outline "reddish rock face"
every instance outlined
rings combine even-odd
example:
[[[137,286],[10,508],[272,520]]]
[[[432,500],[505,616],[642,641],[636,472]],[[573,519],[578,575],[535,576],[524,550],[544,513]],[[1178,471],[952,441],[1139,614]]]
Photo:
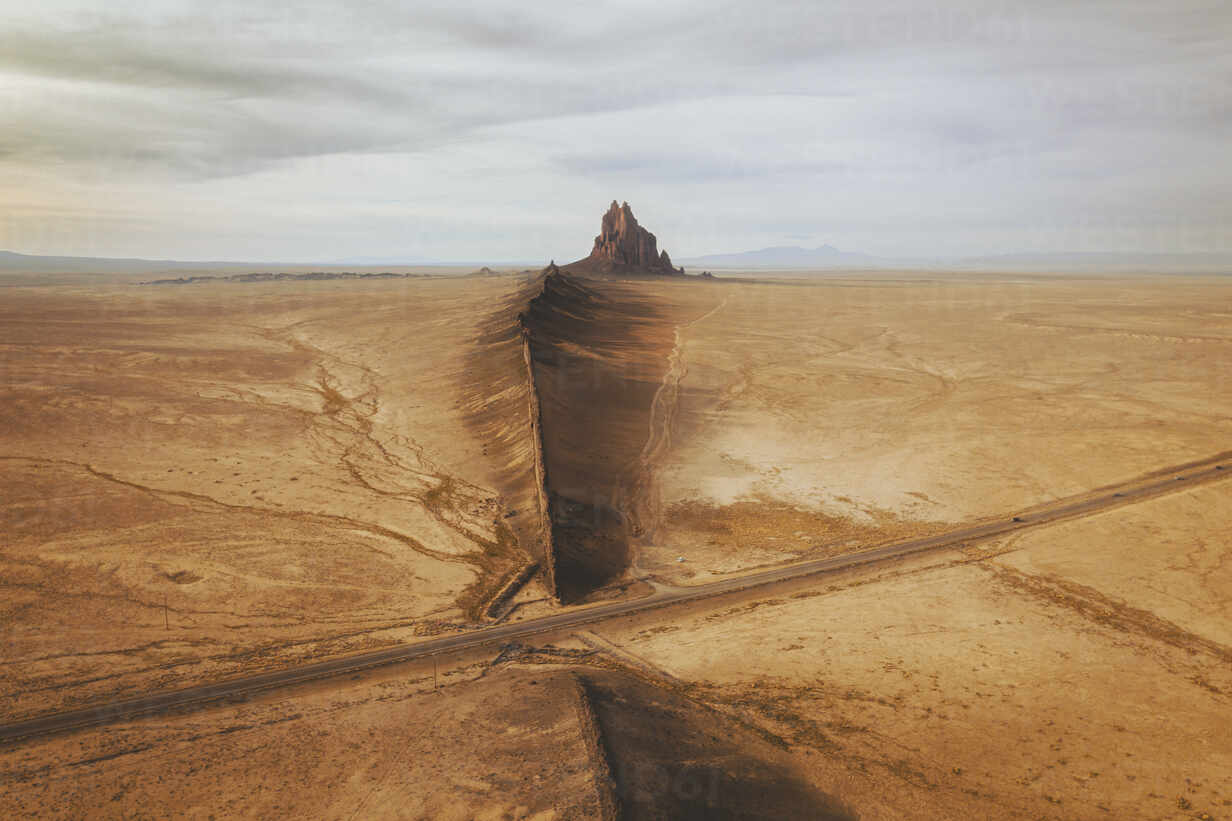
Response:
[[[627,202],[619,205],[614,200],[602,219],[601,232],[595,239],[594,246],[586,261],[599,266],[666,274],[679,274],[684,272],[673,268],[670,257],[666,251],[658,252],[656,236],[640,226]]]

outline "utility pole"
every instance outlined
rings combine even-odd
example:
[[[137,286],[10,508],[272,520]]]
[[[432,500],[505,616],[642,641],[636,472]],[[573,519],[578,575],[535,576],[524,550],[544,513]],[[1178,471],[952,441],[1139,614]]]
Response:
[[[433,674],[434,692],[437,692],[437,659],[435,654],[433,654]]]
[[[169,631],[169,618],[168,611],[167,594],[168,593],[164,592],[164,611],[165,629]]]

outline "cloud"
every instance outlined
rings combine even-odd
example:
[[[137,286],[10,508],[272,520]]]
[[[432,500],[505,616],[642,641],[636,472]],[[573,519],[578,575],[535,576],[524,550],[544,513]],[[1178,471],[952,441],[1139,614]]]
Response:
[[[334,218],[359,242],[375,208],[366,254],[400,241],[399,217],[434,226],[416,235],[436,255],[472,256],[466,247],[491,247],[491,212],[520,214],[526,232],[504,232],[510,257],[549,253],[584,222],[561,202],[601,206],[613,196],[646,201],[663,212],[655,229],[670,247],[705,253],[709,242],[764,244],[788,230],[875,252],[930,253],[929,243],[990,253],[1015,236],[1015,227],[1065,219],[1147,225],[1159,201],[1196,226],[1227,221],[1232,172],[1219,158],[1232,124],[1232,32],[1222,7],[1199,0],[1165,6],[1140,0],[1087,3],[960,0],[944,3],[798,0],[665,0],[579,7],[575,3],[380,2],[344,7],[327,3],[113,3],[49,1],[0,13],[0,178],[8,181],[6,208],[37,198],[106,208],[143,202],[153,224],[165,225],[166,248],[124,250],[170,255],[177,239],[166,214],[202,214],[204,201],[261,202],[270,231],[253,231],[240,252],[278,258],[289,248],[321,247],[321,221]],[[309,217],[291,207],[305,197],[329,199],[328,214]],[[556,234],[531,213],[560,218]],[[710,217],[686,212],[703,199]],[[1041,233],[1023,228],[1022,242],[1035,242]]]

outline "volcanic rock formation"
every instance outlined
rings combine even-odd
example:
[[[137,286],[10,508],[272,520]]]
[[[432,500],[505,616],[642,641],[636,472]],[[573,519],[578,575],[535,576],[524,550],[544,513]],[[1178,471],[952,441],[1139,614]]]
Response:
[[[671,302],[623,279],[683,274],[658,247],[655,236],[639,226],[628,205],[612,203],[590,256],[561,267],[552,262],[523,285],[511,289],[507,303],[498,306],[486,324],[467,376],[468,420],[495,458],[507,466],[497,483],[510,514],[500,521],[514,547],[495,558],[480,589],[472,596],[478,615],[496,614],[539,570],[546,588],[562,602],[576,602],[617,581],[629,569],[634,542],[653,532],[657,516],[647,460],[648,437],[667,436],[672,414],[657,410],[676,339],[677,323],[670,314]]]
[[[684,275],[684,268],[674,268],[667,250],[658,251],[656,236],[639,225],[628,203],[618,204],[614,199],[601,222],[601,232],[595,239],[593,249],[588,257],[566,266],[567,270],[588,273],[651,274],[664,275]]]

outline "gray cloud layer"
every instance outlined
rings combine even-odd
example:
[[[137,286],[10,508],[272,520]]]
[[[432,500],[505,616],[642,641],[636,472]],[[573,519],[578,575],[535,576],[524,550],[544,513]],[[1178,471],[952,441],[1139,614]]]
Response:
[[[294,258],[403,253],[457,258],[561,256],[592,232],[598,209],[613,196],[630,199],[676,253],[699,253],[778,243],[789,233],[879,253],[971,253],[1068,247],[1173,250],[1228,249],[1232,172],[1224,157],[1232,119],[1232,14],[1219,3],[1061,2],[663,2],[619,4],[373,3],[362,6],[263,4],[45,4],[36,12],[2,11],[0,31],[0,178],[6,182],[6,245],[32,251]]]

